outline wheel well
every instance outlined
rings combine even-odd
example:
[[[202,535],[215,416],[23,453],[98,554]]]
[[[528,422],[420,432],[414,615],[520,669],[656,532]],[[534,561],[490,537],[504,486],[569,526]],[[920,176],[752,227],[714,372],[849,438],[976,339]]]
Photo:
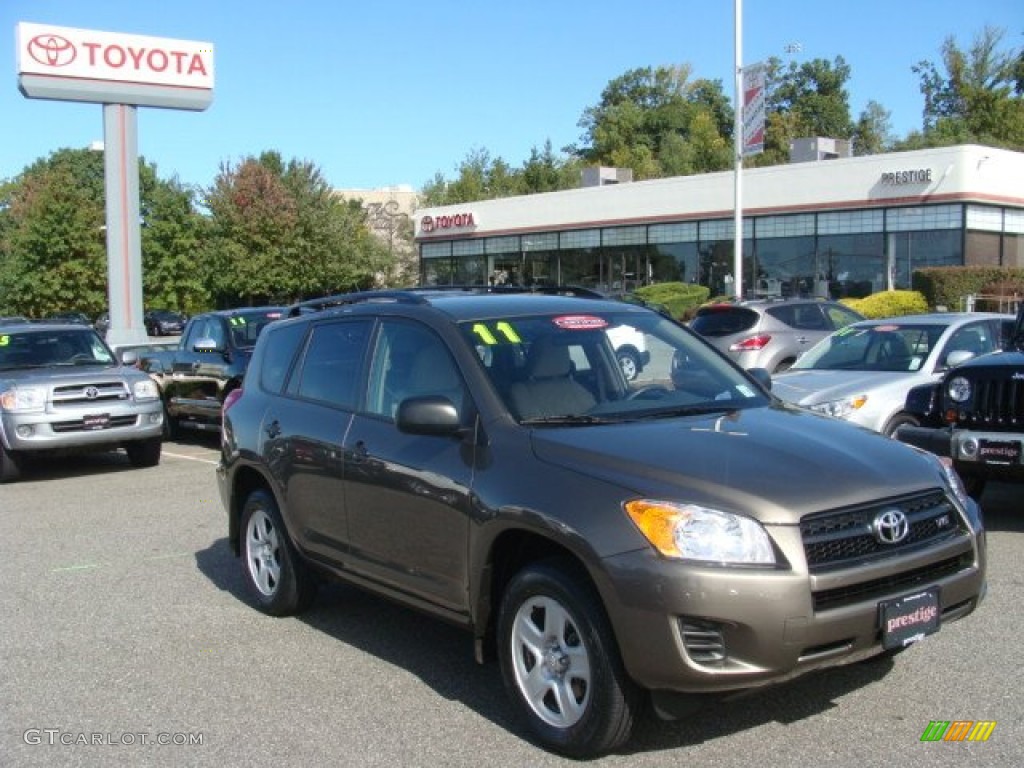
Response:
[[[257,489],[264,489],[273,494],[272,490],[266,479],[255,470],[244,466],[235,473],[230,496],[231,500],[231,507],[229,511],[229,545],[236,556],[240,554],[239,536],[240,518],[242,507],[250,494]]]
[[[498,609],[505,589],[513,577],[527,564],[547,559],[558,558],[578,568],[579,573],[589,580],[589,575],[581,560],[567,548],[549,539],[527,531],[509,531],[500,535],[493,543],[486,572],[488,581],[482,588],[480,597],[481,601],[479,619],[481,623],[476,632],[483,654],[482,658],[494,659],[496,650],[495,640]]]

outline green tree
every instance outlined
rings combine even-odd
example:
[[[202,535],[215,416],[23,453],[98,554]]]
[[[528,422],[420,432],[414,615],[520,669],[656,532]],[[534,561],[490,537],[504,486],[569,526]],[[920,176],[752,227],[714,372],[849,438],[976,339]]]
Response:
[[[335,196],[319,169],[311,162],[292,160],[285,162],[279,153],[271,151],[243,159],[238,165],[224,164],[205,196],[211,219],[208,250],[215,253],[219,267],[212,287],[221,304],[255,304],[295,299],[373,285],[379,273],[387,271],[387,249],[368,232],[366,215],[358,201],[344,201]]]
[[[855,126],[852,138],[854,155],[859,156],[879,154],[889,151],[894,143],[890,127],[891,113],[883,108],[878,102],[871,100],[861,114]]]
[[[9,185],[0,248],[3,255],[0,285],[8,311],[39,317],[60,311],[74,309],[96,315],[107,306],[104,229],[103,156],[84,150],[63,149],[32,165]]]
[[[731,141],[733,112],[718,80],[689,80],[691,69],[687,66],[634,69],[611,81],[602,92],[600,102],[584,111],[578,125],[584,130],[580,146],[570,146],[566,150],[586,163],[632,168],[635,179],[653,178],[677,173],[682,169],[697,172],[716,171],[729,166],[732,157],[717,150]]]
[[[960,48],[953,37],[947,37],[941,48],[942,71],[931,61],[923,61],[911,68],[920,77],[920,89],[925,99],[922,134],[908,137],[910,145],[938,146],[960,142],[982,143],[1017,150],[1024,150],[1024,48],[1013,50],[1002,49],[1006,30],[987,26],[976,36],[967,51]]]
[[[792,61],[785,65],[776,57],[769,58],[766,82],[766,108],[767,114],[764,152],[750,160],[752,165],[761,166],[788,163],[790,143],[797,138],[824,137],[847,139],[854,135],[854,125],[850,116],[848,93],[846,89],[851,70],[842,57],[838,56],[831,62],[822,58],[800,63]]]

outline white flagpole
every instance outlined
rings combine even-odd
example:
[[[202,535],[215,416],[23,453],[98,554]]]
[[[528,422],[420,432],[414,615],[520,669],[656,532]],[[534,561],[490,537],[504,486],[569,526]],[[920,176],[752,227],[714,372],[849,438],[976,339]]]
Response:
[[[738,299],[743,297],[743,236],[742,179],[743,145],[743,109],[744,103],[742,61],[742,0],[734,0],[735,52],[735,107],[734,130],[735,155],[734,212],[734,253],[733,286],[734,296]]]

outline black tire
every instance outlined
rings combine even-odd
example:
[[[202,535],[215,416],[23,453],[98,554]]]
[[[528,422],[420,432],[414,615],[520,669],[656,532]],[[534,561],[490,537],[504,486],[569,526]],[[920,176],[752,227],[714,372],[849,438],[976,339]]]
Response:
[[[163,408],[163,439],[166,441],[173,441],[179,439],[181,430],[177,420],[171,416],[165,404]]]
[[[249,590],[261,611],[274,616],[286,616],[300,613],[308,607],[315,596],[317,584],[313,575],[293,547],[283,523],[276,501],[268,491],[260,489],[252,492],[245,501],[241,515],[239,551],[241,555],[243,577]]]
[[[629,348],[623,348],[616,351],[616,356],[621,369],[626,380],[630,382],[635,380],[638,376],[642,369],[639,357],[636,353]]]
[[[883,434],[891,438],[895,438],[895,434],[898,428],[905,425],[914,426],[919,426],[921,421],[909,413],[898,413],[892,417],[883,429]]]
[[[0,442],[0,483],[9,483],[17,481],[21,478],[22,470],[22,459],[16,452],[8,450]]]
[[[586,575],[566,561],[548,560],[529,565],[511,579],[499,606],[497,633],[499,661],[506,690],[524,716],[532,732],[545,748],[577,758],[594,756],[611,750],[629,740],[635,719],[644,699],[640,690],[626,674],[607,616],[598,596]],[[543,665],[544,675],[537,674],[537,664]]]
[[[126,443],[125,448],[131,465],[136,468],[144,468],[157,466],[161,460],[162,442],[160,437]]]

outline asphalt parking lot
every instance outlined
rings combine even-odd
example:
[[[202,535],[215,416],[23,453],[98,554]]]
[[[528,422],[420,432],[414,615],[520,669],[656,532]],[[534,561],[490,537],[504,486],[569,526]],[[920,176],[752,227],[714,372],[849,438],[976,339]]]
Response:
[[[173,765],[544,766],[571,763],[530,744],[504,696],[497,667],[475,665],[468,634],[340,584],[323,590],[309,613],[298,619],[265,618],[246,602],[239,568],[225,541],[225,518],[214,483],[216,440],[196,438],[165,444],[161,465],[135,471],[117,454],[66,459],[36,467],[19,483],[0,487],[0,614],[3,628],[0,634],[0,764],[7,766]],[[627,749],[592,762],[604,766],[868,766],[1024,765],[1024,674],[1017,654],[1024,631],[1024,613],[1018,604],[1024,583],[1024,501],[1020,486],[996,484],[982,498],[989,532],[989,596],[979,611],[965,621],[951,624],[892,661],[863,664],[811,676],[700,712],[685,723],[643,719]],[[982,743],[921,742],[922,733],[934,720],[995,721],[989,740]]]

